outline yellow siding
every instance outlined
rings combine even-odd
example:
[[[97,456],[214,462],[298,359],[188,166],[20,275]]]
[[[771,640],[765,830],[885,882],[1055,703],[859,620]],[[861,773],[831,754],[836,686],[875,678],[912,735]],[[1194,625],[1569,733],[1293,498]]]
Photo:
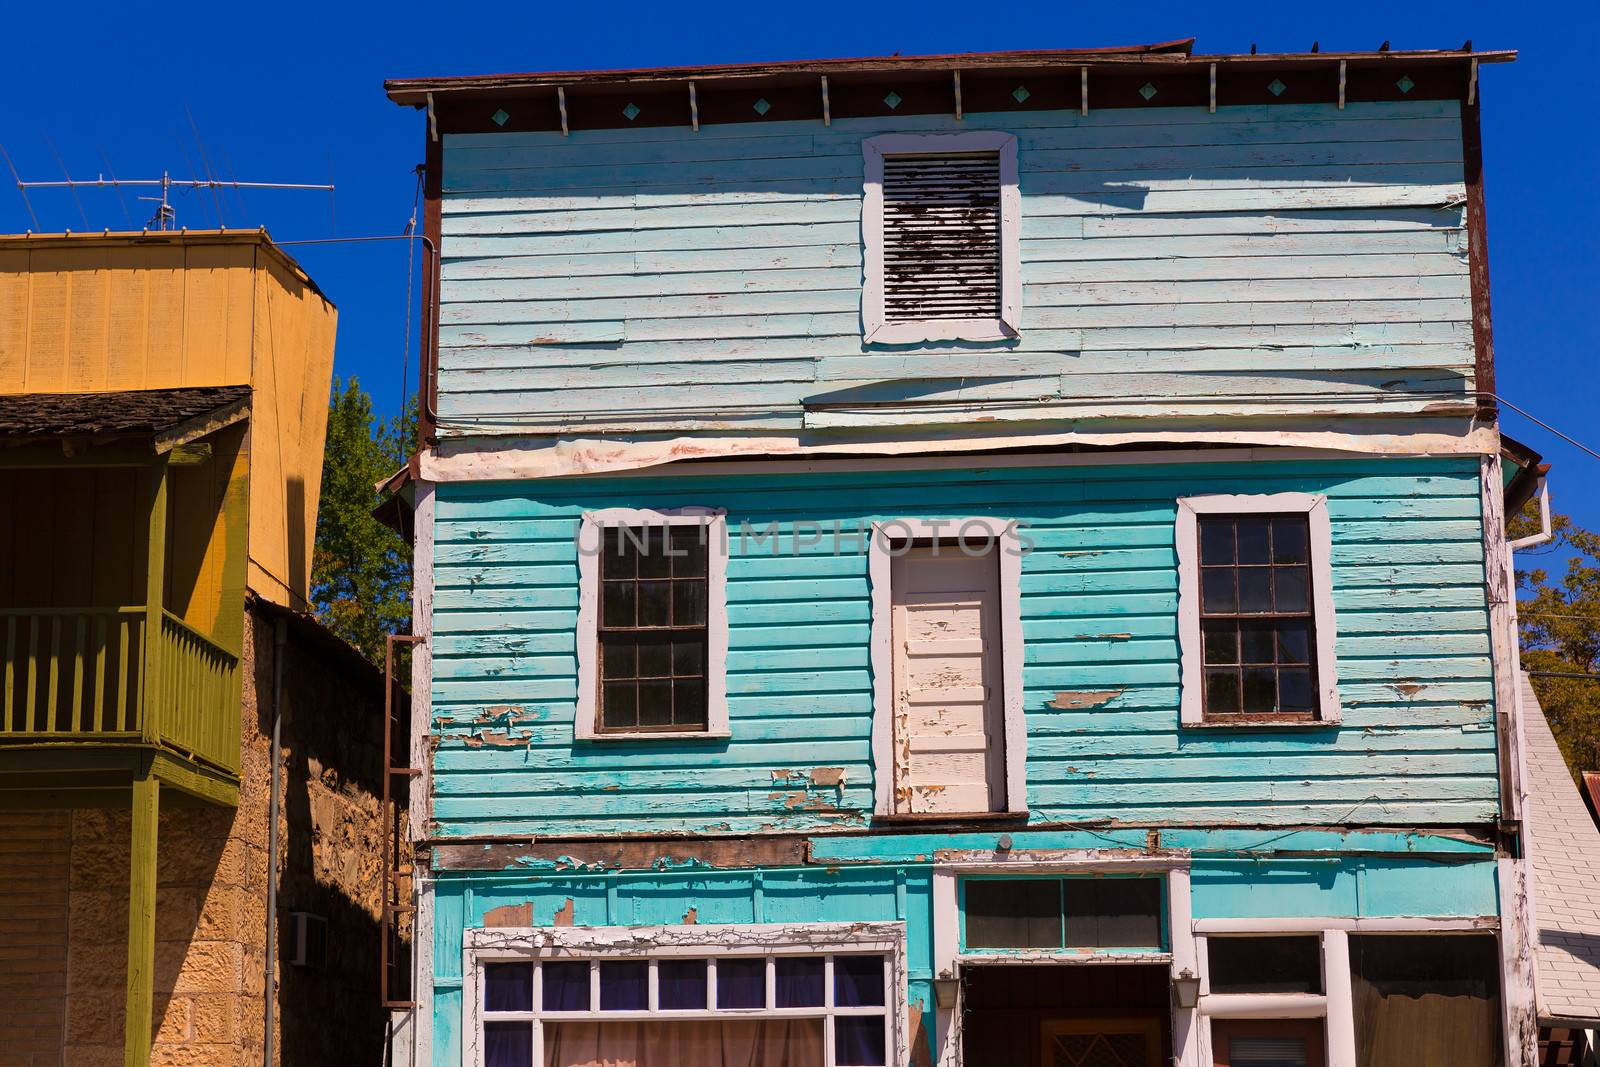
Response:
[[[246,384],[253,386],[251,431],[230,472],[236,494],[248,483],[248,584],[258,595],[285,606],[306,607],[337,311],[299,268],[260,233],[170,233],[19,237],[0,237],[0,393],[87,392]],[[229,568],[214,562],[194,577],[213,589],[238,584],[223,577]]]

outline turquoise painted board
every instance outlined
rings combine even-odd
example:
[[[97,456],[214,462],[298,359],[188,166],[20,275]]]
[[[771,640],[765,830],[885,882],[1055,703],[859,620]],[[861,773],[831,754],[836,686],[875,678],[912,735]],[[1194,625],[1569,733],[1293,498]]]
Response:
[[[1496,864],[1492,858],[1439,857],[1423,858],[1346,857],[1330,856],[1297,860],[1197,860],[1191,872],[1191,902],[1195,919],[1346,916],[1387,917],[1478,917],[1499,915]]]
[[[440,485],[437,490],[434,619],[432,834],[451,835],[802,831],[862,827],[873,803],[870,596],[864,538],[851,535],[875,519],[988,515],[1021,520],[1034,547],[1021,566],[1028,801],[1033,823],[1102,818],[1157,825],[1332,823],[1417,826],[1486,823],[1497,816],[1496,748],[1475,459],[1347,460],[835,473],[647,477]],[[1177,585],[1173,533],[1177,497],[1210,493],[1322,492],[1329,502],[1342,727],[1311,730],[1185,731],[1178,726]],[[713,741],[574,743],[577,520],[586,508],[724,507],[730,528],[728,695],[732,738]],[[839,787],[813,785],[810,769],[843,768]],[[845,531],[836,554],[830,529],[837,521]]]
[[[445,136],[438,408],[441,434],[727,426],[786,428],[924,423],[954,417],[1053,417],[1419,414],[1467,404],[1473,379],[1459,106],[1451,101],[1377,103],[1105,111],[911,116],[713,127]],[[881,132],[1005,129],[1019,136],[1022,338],[984,345],[866,347],[861,341],[862,139]],[[880,401],[916,402],[884,411]]]

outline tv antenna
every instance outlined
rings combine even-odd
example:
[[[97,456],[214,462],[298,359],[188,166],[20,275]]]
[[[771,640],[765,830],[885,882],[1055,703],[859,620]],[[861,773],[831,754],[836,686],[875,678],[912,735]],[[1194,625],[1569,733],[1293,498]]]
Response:
[[[176,223],[176,212],[171,203],[172,189],[268,189],[334,192],[335,185],[328,184],[246,182],[209,179],[174,179],[165,170],[159,179],[119,179],[100,176],[95,179],[70,179],[47,181],[24,181],[17,177],[16,184],[26,203],[28,189],[51,188],[66,188],[74,190],[85,188],[158,188],[160,195],[141,195],[136,198],[158,204],[155,213],[146,225],[146,229],[171,230]],[[29,214],[34,215],[29,203]]]

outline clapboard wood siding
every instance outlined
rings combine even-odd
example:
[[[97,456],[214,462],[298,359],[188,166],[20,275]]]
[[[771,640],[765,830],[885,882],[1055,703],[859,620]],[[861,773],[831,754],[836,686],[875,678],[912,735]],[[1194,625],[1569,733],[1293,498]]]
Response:
[[[742,426],[785,429],[918,424],[964,418],[1402,415],[1470,409],[1473,375],[1459,106],[1452,101],[1373,104],[1126,110],[892,118],[631,130],[445,135],[439,397],[442,434]],[[952,346],[864,346],[861,339],[861,141],[874,133],[1002,129],[1019,137],[1023,334],[1017,342]]]
[[[1326,822],[1452,824],[1492,821],[1497,811],[1496,756],[1477,467],[1474,460],[1343,460],[857,472],[655,477],[439,485],[437,499],[433,644],[433,814],[442,835],[800,830],[862,826],[873,805],[870,596],[865,545],[852,532],[876,519],[985,515],[1022,520],[1033,546],[1021,569],[1028,796],[1033,822],[1104,818],[1161,824]],[[1342,726],[1330,730],[1179,731],[1178,723],[1177,577],[1173,533],[1177,497],[1211,493],[1323,492],[1329,498]],[[731,539],[728,573],[730,741],[574,743],[577,519],[586,508],[725,507]],[[813,783],[816,767],[844,767],[842,786]],[[846,535],[836,555],[831,528],[837,519]]]

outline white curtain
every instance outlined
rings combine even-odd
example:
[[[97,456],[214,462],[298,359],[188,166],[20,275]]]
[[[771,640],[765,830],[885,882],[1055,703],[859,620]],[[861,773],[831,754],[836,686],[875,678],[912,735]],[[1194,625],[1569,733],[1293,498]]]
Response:
[[[544,1067],[823,1067],[823,1021],[815,1019],[743,1019],[739,1020],[691,1020],[667,1022],[580,1022],[546,1023],[544,1027]]]

